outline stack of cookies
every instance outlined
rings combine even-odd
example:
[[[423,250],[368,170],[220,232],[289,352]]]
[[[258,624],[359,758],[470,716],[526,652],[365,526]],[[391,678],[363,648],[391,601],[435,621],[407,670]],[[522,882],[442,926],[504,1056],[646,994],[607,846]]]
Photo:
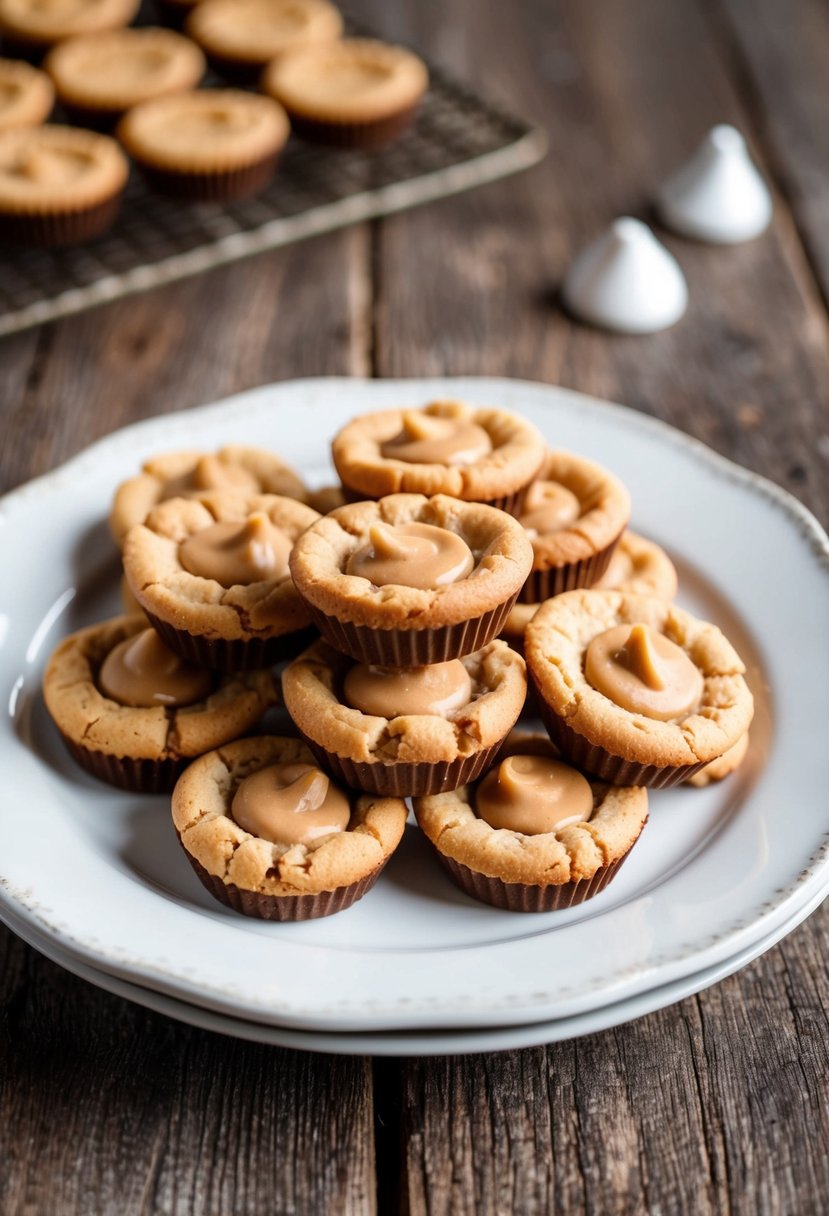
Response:
[[[677,573],[659,547],[627,530],[631,499],[617,478],[588,459],[547,447],[535,427],[508,411],[440,400],[422,408],[366,414],[345,425],[332,443],[340,485],[313,492],[275,455],[235,444],[214,453],[171,453],[150,461],[116,492],[110,523],[120,547],[133,614],[83,630],[58,646],[45,675],[45,700],[73,756],[94,775],[133,790],[173,789],[173,826],[194,870],[211,894],[243,914],[286,921],[326,915],[348,907],[371,887],[403,836],[410,797],[417,823],[452,880],[471,897],[502,909],[543,912],[569,907],[603,891],[628,857],[648,818],[648,789],[720,779],[740,764],[753,708],[741,660],[719,630],[672,605]],[[274,666],[287,660],[280,680],[284,706],[301,738],[250,734],[276,697]],[[526,706],[527,676],[547,736],[513,730]]]
[[[277,699],[272,664],[280,656],[297,653],[309,640],[310,620],[293,588],[287,565],[291,544],[318,516],[313,509],[288,494],[304,496],[304,485],[292,470],[270,453],[235,445],[214,453],[181,452],[148,462],[141,474],[118,487],[110,518],[113,535],[121,548],[126,580],[125,615],[95,624],[65,639],[51,657],[44,680],[45,702],[74,758],[91,773],[122,788],[143,792],[169,790],[190,760],[249,731]]]
[[[522,711],[526,692],[525,662],[497,636],[530,567],[532,551],[517,521],[497,508],[438,495],[397,494],[338,508],[309,529],[294,548],[290,564],[295,585],[324,640],[309,648],[282,676],[286,709],[323,766],[345,784],[380,793],[420,795],[456,788],[474,779],[491,761]]]

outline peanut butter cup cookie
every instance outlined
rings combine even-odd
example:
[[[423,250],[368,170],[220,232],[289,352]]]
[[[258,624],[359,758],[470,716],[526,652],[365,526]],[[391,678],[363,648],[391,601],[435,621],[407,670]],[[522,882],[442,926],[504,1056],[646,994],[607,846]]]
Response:
[[[128,531],[123,549],[124,573],[136,600],[168,645],[189,661],[221,671],[240,671],[269,665],[296,654],[312,639],[309,615],[293,584],[287,563],[294,541],[320,516],[306,505],[276,495],[245,496],[216,492],[197,499],[172,498],[153,508],[145,522]]]
[[[128,175],[128,163],[115,142],[108,137],[79,129],[49,124],[0,132],[0,239],[13,243],[41,246],[59,246],[85,242],[104,233],[115,220]]]
[[[547,454],[536,479],[527,491],[519,518],[531,538],[534,554],[533,569],[519,597],[522,603],[538,603],[563,591],[593,585],[604,573],[630,516],[630,497],[620,481],[600,466],[581,457],[562,451],[552,451]]]
[[[297,49],[329,43],[339,38],[342,32],[343,22],[338,10],[326,0],[203,0],[189,17],[186,24],[187,33],[203,48],[218,71],[237,77],[256,76],[267,63]]]
[[[271,99],[238,90],[203,89],[150,100],[131,109],[121,121],[116,133],[129,154],[137,163],[154,189],[191,201],[220,202],[249,197],[264,190],[274,175],[278,157],[289,135],[289,124],[283,108]]]
[[[477,503],[465,503],[442,494],[430,498],[401,494],[342,507],[319,519],[295,544],[290,563],[294,582],[320,632],[333,646],[360,661],[392,667],[417,667],[461,657],[481,649],[499,632],[531,565],[532,551],[521,526],[505,512]]]
[[[52,110],[54,102],[54,89],[47,74],[23,62],[9,59],[0,59],[0,132],[7,130],[38,125],[45,122]]]
[[[138,29],[128,29],[70,39],[55,47],[43,63],[53,82],[59,99],[74,121],[98,127],[111,127],[124,112],[133,106],[150,99],[195,88],[204,74],[206,66],[203,54],[191,41],[169,30],[146,27]]]
[[[344,488],[353,499],[377,498],[394,493],[448,494],[468,502],[481,502],[513,512],[521,503],[526,488],[535,477],[545,454],[544,440],[533,425],[509,411],[491,408],[476,408],[457,401],[439,401],[420,409],[383,411],[358,417],[339,431],[332,444],[333,459]]]
[[[187,665],[166,647],[143,616],[121,616],[69,635],[53,652],[46,669],[43,685],[45,704],[73,758],[94,776],[122,788],[146,792],[170,790],[188,761],[249,731],[277,697],[271,672],[219,677],[209,671]]]
[[[503,642],[495,641],[470,656],[416,669],[391,669],[354,662],[322,641],[315,644],[283,672],[282,687],[286,709],[323,768],[344,784],[376,793],[402,796],[450,790],[475,778],[492,760],[520,714],[526,694],[524,661]]]
[[[53,44],[75,36],[120,28],[129,24],[137,14],[140,0],[49,0],[38,2],[31,0],[0,0],[0,31],[6,44],[16,53],[32,56],[40,54]]]
[[[276,455],[259,448],[235,444],[225,446],[214,453],[195,451],[178,451],[155,456],[143,464],[141,473],[119,485],[114,496],[110,516],[110,529],[120,547],[129,528],[144,521],[152,508],[159,503],[173,497],[196,497],[210,491],[230,491],[241,494],[274,494],[304,502],[308,492],[301,478]]]
[[[500,759],[477,783],[446,793],[414,799],[415,818],[453,881],[467,894],[483,902],[511,911],[544,912],[570,907],[598,894],[614,877],[635,844],[648,818],[648,798],[646,789],[616,787],[589,780],[561,759],[546,739],[513,735]]]
[[[634,595],[652,596],[667,601],[673,600],[677,594],[678,582],[677,572],[671,560],[662,548],[653,542],[627,529],[622,535],[602,576],[593,586],[602,590],[615,590]]]
[[[263,89],[285,107],[296,135],[309,141],[343,147],[370,149],[384,146],[400,136],[410,124],[428,85],[428,70],[418,57],[404,48],[366,39],[348,39],[293,51],[281,56],[268,66],[263,76]]]
[[[263,737],[243,740],[206,755],[188,768],[175,787],[172,802],[173,822],[182,845],[198,877],[214,897],[243,914],[268,920],[297,921],[330,915],[350,907],[371,888],[403,835],[408,811],[403,799],[380,798],[338,788],[315,764],[312,754],[299,739]]]
[[[604,574],[594,585],[594,589],[615,590],[634,595],[651,595],[669,602],[676,596],[678,581],[676,571],[669,557],[658,545],[626,529],[616,546]],[[541,604],[520,602],[513,607],[503,630],[503,635],[510,644],[521,650],[526,627]]]
[[[525,650],[528,668],[550,736],[566,759],[603,779],[622,784],[664,787],[683,781],[730,749],[748,729],[753,713],[753,699],[744,678],[744,664],[719,629],[664,601],[609,591],[586,590],[563,593],[542,605],[526,629]]]

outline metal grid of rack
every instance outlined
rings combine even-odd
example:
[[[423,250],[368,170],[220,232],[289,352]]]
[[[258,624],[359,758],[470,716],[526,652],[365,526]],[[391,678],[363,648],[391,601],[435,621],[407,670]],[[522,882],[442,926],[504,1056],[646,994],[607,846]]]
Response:
[[[107,235],[82,247],[60,250],[0,249],[0,334],[12,332],[235,260],[369,218],[381,216],[456,193],[514,173],[539,161],[545,150],[544,133],[483,100],[430,66],[430,87],[412,128],[386,151],[367,153],[323,149],[291,140],[283,155],[277,174],[267,191],[254,199],[230,205],[188,205],[152,193],[137,173],[132,174],[118,221]]]

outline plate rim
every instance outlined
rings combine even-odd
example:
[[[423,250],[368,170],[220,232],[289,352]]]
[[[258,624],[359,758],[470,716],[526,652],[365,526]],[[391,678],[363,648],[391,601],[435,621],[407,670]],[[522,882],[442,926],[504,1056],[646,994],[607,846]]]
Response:
[[[451,1028],[403,1028],[390,1031],[317,1031],[258,1021],[239,1014],[212,1009],[101,969],[65,951],[30,927],[23,932],[13,920],[5,925],[34,950],[83,981],[188,1026],[274,1047],[337,1055],[394,1057],[403,1055],[418,1058],[476,1054],[543,1046],[613,1029],[663,1010],[722,982],[767,953],[812,915],[821,901],[807,904],[767,936],[710,967],[585,1012],[545,1021],[494,1026]]]
[[[373,380],[351,377],[316,377],[259,386],[216,402],[136,422],[107,434],[53,470],[22,485],[0,500],[0,529],[30,497],[59,491],[62,482],[82,472],[86,462],[98,463],[107,451],[133,446],[136,438],[152,435],[154,446],[164,441],[164,432],[177,433],[196,415],[221,418],[240,409],[273,408],[280,393],[327,392],[347,383],[351,392],[356,385],[381,385],[392,394],[397,385],[417,386],[418,392],[473,397],[494,392],[508,397],[515,393],[553,394],[565,405],[620,419],[623,426],[651,434],[694,457],[733,484],[741,485],[780,509],[805,541],[824,574],[829,574],[829,540],[815,517],[791,494],[759,474],[738,465],[669,424],[624,406],[540,382],[489,377],[440,377]],[[104,953],[99,944],[79,942],[59,926],[51,925],[29,898],[0,875],[0,916],[3,905],[68,947],[95,966],[112,969],[129,979],[137,974],[150,985],[173,996],[182,992],[208,1006],[237,1016],[240,1006],[220,992],[207,993],[203,984],[192,985],[178,976],[173,987],[153,962],[140,967]],[[814,899],[818,882],[824,895],[829,887],[829,838],[824,838],[795,883],[751,922],[734,927],[716,944],[697,948],[672,962],[681,972],[692,958],[712,956],[712,964],[729,953],[723,943],[742,939],[758,925],[769,925],[774,913],[784,920],[794,908]],[[289,1005],[274,1010],[271,1003],[265,1012],[270,1022],[286,1026],[330,1028],[332,1015],[337,1025],[355,1030],[365,1024],[365,1017],[333,1012],[315,1019],[305,1011],[294,1013]],[[467,1008],[457,1008],[452,1015],[441,1014],[441,1025],[494,1025],[496,1018],[487,1014],[480,1020]],[[421,1017],[411,1009],[400,1019],[386,1005],[381,1016],[393,1026],[428,1024],[438,1013],[433,1007]],[[664,960],[641,968],[639,987],[628,984],[627,997],[653,987],[652,974],[664,970]],[[522,1014],[499,1005],[496,1017],[503,1022],[527,1023],[539,1020],[538,1010]],[[610,1003],[619,998],[611,992],[597,1004]],[[583,1008],[598,1007],[590,997],[584,997]]]

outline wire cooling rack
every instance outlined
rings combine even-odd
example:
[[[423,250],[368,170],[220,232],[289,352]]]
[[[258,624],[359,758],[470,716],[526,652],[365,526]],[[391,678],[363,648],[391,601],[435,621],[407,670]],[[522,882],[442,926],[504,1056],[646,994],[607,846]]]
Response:
[[[277,173],[267,192],[254,199],[230,205],[189,205],[151,193],[137,173],[132,174],[117,225],[105,236],[82,247],[55,251],[0,248],[0,334],[6,334],[82,310],[101,301],[115,299],[368,218],[386,215],[478,186],[529,167],[543,156],[547,141],[540,130],[486,102],[430,65],[430,87],[411,129],[386,151],[367,153],[326,149],[291,141],[283,154]]]

